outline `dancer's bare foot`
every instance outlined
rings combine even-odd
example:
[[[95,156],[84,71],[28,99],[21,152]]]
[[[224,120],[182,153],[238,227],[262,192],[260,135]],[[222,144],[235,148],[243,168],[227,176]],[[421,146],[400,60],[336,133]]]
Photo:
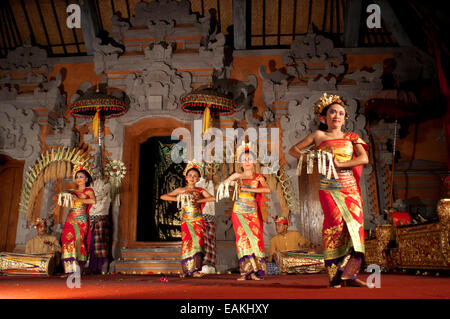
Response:
[[[242,281],[247,280],[247,276],[243,275],[245,276],[242,276],[236,279],[239,281]]]
[[[262,280],[264,279],[259,277],[255,274],[253,272],[250,276],[251,279],[254,280]]]
[[[367,284],[363,281],[359,279],[344,279],[343,277],[342,281],[342,285],[345,287],[367,287]]]
[[[180,278],[185,278],[186,276],[186,274],[184,273],[182,273],[180,274],[179,275]]]
[[[199,272],[194,272],[193,275],[193,277],[199,278],[204,276],[204,274]]]

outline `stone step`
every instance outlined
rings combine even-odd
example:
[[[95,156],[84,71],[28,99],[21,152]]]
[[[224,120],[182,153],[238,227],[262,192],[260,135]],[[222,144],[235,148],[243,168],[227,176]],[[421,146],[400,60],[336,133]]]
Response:
[[[178,252],[178,254],[181,250],[181,244],[180,246],[162,247],[158,247],[138,248],[123,248],[121,249],[122,253],[136,254],[137,253],[145,254],[148,253],[163,253],[161,252],[168,253],[174,253]]]
[[[160,273],[163,274],[182,273],[180,261],[175,260],[163,260],[165,261],[157,260],[138,260],[136,261],[117,261],[115,264],[115,272],[123,274],[156,274]]]
[[[181,247],[180,243],[158,243],[156,244],[149,244],[149,246],[144,248],[122,248],[121,250],[122,258],[115,263],[115,272],[126,274],[165,274],[180,273],[182,272],[180,263],[181,257]]]
[[[181,260],[181,258],[179,254],[175,256],[171,255],[170,256],[162,255],[164,256],[158,255],[146,255],[128,256],[122,256],[122,260],[124,261],[128,261],[147,260]]]

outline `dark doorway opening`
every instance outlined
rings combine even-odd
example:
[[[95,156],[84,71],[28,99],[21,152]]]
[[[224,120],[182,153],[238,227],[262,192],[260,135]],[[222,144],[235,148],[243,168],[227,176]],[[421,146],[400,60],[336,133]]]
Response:
[[[181,216],[178,210],[176,202],[161,201],[160,196],[184,185],[184,180],[183,171],[186,163],[174,163],[171,158],[171,154],[172,148],[180,141],[173,141],[170,136],[167,137],[152,137],[140,145],[139,184],[137,226],[136,241],[181,241]]]

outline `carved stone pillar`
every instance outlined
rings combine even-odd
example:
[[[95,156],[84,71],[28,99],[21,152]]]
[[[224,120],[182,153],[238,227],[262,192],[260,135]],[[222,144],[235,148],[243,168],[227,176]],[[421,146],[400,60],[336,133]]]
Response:
[[[392,188],[391,178],[392,174],[391,168],[392,162],[392,151],[388,151],[388,140],[394,138],[394,123],[388,123],[381,120],[381,121],[370,126],[370,130],[374,144],[374,157],[376,164],[376,176],[378,185],[380,205],[380,209],[386,209],[389,205],[390,195]]]

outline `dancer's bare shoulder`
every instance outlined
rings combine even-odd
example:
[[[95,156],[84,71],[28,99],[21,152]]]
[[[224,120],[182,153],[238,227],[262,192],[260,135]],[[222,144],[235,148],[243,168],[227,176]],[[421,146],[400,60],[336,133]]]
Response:
[[[316,130],[316,131],[312,133],[314,141],[314,143],[316,146],[320,145],[323,141],[327,139],[326,132],[325,132],[321,130]]]

